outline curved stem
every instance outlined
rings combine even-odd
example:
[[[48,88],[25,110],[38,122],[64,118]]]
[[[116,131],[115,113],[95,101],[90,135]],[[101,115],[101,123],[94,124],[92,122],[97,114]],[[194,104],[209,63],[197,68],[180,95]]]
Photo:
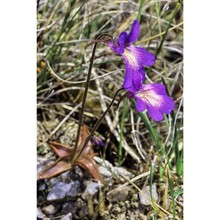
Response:
[[[94,45],[91,59],[87,76],[87,80],[86,82],[84,94],[83,98],[82,105],[79,118],[79,121],[77,133],[75,144],[74,151],[73,149],[73,154],[71,160],[73,162],[75,157],[74,157],[78,144],[79,141],[81,128],[83,120],[83,114],[85,106],[88,90],[90,82],[91,75],[93,62],[94,61],[95,53],[97,46],[98,42],[101,42],[99,41],[103,36],[107,36],[110,37],[110,35],[106,34],[100,34],[97,38],[96,40],[98,40]],[[106,40],[105,41],[106,43]]]
[[[107,114],[113,104],[115,100],[115,99],[120,91],[125,90],[122,88],[118,90],[117,91],[114,96],[111,102],[108,107],[97,122],[96,123],[92,130],[91,129],[90,135],[88,135],[83,145],[83,146],[78,155],[75,155],[77,156],[72,158],[75,158],[71,161],[72,163],[76,160],[83,150],[88,143],[91,138],[94,134],[95,131],[97,130],[106,114]],[[126,95],[121,96],[124,98],[125,96]],[[127,95],[127,92],[126,93]]]

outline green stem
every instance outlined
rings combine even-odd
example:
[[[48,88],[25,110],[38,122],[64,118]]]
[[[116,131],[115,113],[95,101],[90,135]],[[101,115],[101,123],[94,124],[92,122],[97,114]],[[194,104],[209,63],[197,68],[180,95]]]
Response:
[[[89,86],[90,82],[91,75],[93,62],[94,61],[95,53],[97,46],[97,45],[99,42],[98,40],[94,45],[91,59],[87,76],[87,80],[86,82],[84,94],[83,98],[82,105],[79,118],[79,121],[77,133],[75,144],[74,151],[73,149],[73,154],[71,160],[72,164],[74,162],[75,158],[75,156],[74,156],[78,145],[80,134],[82,124],[83,120],[83,114],[85,107],[86,100]],[[106,34],[100,34],[97,38],[97,40],[101,39],[103,36],[107,36],[111,38],[113,38],[110,35]]]

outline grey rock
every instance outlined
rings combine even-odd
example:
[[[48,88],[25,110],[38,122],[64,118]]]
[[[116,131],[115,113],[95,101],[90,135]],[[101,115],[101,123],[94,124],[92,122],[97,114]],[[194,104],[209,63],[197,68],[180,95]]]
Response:
[[[38,190],[41,191],[45,190],[46,188],[46,184],[42,183],[43,184],[39,185]]]
[[[58,177],[54,177],[49,179],[49,184],[47,184],[51,187],[60,182],[60,179]]]
[[[131,189],[130,187],[126,186],[124,187],[119,187],[115,189],[112,191],[111,192],[111,193],[107,195],[107,199],[111,202],[115,202],[126,201],[127,197],[128,199],[128,194]]]
[[[111,176],[116,175],[123,183],[125,180],[125,179],[119,176],[124,176],[130,179],[134,177],[134,174],[133,174],[124,168],[122,167],[113,166],[110,162],[101,158],[95,156],[94,159],[96,162],[100,164],[99,169],[100,172],[102,176],[109,177],[113,177]]]
[[[37,175],[40,175],[43,171],[45,168],[45,166],[50,164],[54,161],[52,160],[47,158],[43,158],[39,157],[37,160]]]
[[[69,174],[69,171],[67,171],[65,172],[60,175],[63,182],[67,182]]]
[[[52,205],[50,205],[43,207],[42,210],[45,214],[50,214],[48,215],[52,214],[55,214],[57,212],[57,208],[56,207]]]
[[[144,205],[150,205],[151,198],[150,197],[150,186],[146,186],[142,188],[142,190],[144,194],[144,196],[140,191],[139,194],[140,203]],[[158,200],[158,195],[156,190],[156,186],[154,183],[152,186],[152,196],[154,201],[157,202]]]
[[[97,182],[89,181],[87,184],[87,186],[85,190],[82,194],[82,198],[85,199],[89,198],[88,197],[88,196],[92,196],[96,194],[98,191],[100,186],[101,186],[99,182]]]
[[[64,216],[59,220],[72,220],[72,213],[68,213],[68,214]]]
[[[76,197],[79,190],[80,183],[77,181],[76,181],[69,183],[70,187],[70,188],[71,189],[67,190],[66,195],[67,196],[74,198]]]
[[[133,178],[134,176],[134,174],[133,174],[124,168],[122,167],[114,167],[114,171],[113,169],[114,174],[116,174],[118,176],[124,176],[129,179]],[[124,181],[124,178],[121,178],[122,181]]]
[[[71,186],[68,184],[61,182],[59,182],[55,184],[48,195],[47,198],[48,201],[60,200],[64,198],[65,198],[66,194],[66,191],[70,190]]]
[[[38,206],[37,211],[37,218],[42,219],[46,216],[45,215]]]
[[[77,181],[73,181],[75,182],[67,183],[59,182],[54,185],[47,197],[47,200],[50,201],[61,200],[65,198],[65,197],[69,197],[74,198],[76,197],[79,190],[79,182]]]
[[[74,168],[74,172],[77,177],[79,178],[83,178],[83,174],[84,175],[82,170],[79,166],[75,166]]]
[[[102,176],[108,177],[112,177],[113,174],[112,173],[109,169],[109,168],[102,166],[101,167],[100,165],[99,170]]]

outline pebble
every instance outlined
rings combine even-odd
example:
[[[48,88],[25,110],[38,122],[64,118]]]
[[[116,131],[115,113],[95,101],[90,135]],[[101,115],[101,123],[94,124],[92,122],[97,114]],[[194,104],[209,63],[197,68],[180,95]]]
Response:
[[[42,191],[46,189],[46,184],[43,183],[39,185],[38,190],[38,191]]]
[[[45,168],[45,166],[50,164],[54,161],[52,160],[47,158],[43,158],[39,157],[37,160],[37,175],[40,175],[43,171]]]
[[[114,167],[114,170],[113,171],[116,175],[124,177],[122,176],[124,176],[128,179],[130,179],[134,177],[134,174],[133,174],[124,168],[122,167]],[[124,178],[120,178],[122,179],[123,182],[124,180]]]
[[[108,177],[112,177],[112,172],[109,171],[109,168],[103,166],[99,166],[99,170],[102,176]]]
[[[65,197],[69,197],[74,198],[76,197],[79,190],[79,182],[77,181],[76,181],[69,183],[59,182],[54,185],[47,197],[47,200],[50,201],[61,200],[65,198]]]
[[[71,189],[66,192],[66,196],[68,196],[74,198],[76,197],[79,190],[80,183],[77,181],[75,181],[68,184],[72,187],[69,188]]]
[[[64,216],[59,220],[72,220],[72,213],[68,213],[68,214]]]
[[[53,177],[49,179],[49,184],[47,184],[51,187],[60,182],[60,179],[57,177]]]
[[[100,164],[99,169],[100,172],[102,176],[108,177],[112,177],[114,174],[118,177],[120,177],[120,178],[120,180],[124,182],[126,180],[123,177],[124,176],[129,179],[130,179],[134,177],[134,174],[133,174],[124,168],[122,167],[113,166],[109,161],[103,159],[96,156],[95,155],[94,159],[96,162]],[[121,177],[119,176],[123,176]]]
[[[99,182],[88,181],[85,191],[82,193],[82,198],[85,199],[86,199],[90,196],[91,196],[95,195],[98,191],[100,186],[101,186]]]
[[[124,187],[119,187],[115,189],[109,194],[107,196],[108,201],[113,202],[115,202],[126,201],[126,200],[128,196],[129,191],[131,190],[130,187],[126,186]]]
[[[43,206],[42,211],[46,214],[50,214],[48,215],[55,214],[57,212],[57,208],[56,207],[52,205],[49,205],[44,207]]]
[[[45,215],[38,206],[37,211],[37,218],[42,219],[46,216]]]
[[[69,171],[67,171],[65,172],[60,175],[63,182],[66,182],[68,180],[69,176]]]
[[[145,196],[140,192],[139,191],[139,195],[140,203],[143,205],[150,205],[150,200],[151,200],[150,195],[150,186],[146,186],[142,188],[142,190],[145,195]],[[154,201],[157,202],[158,200],[158,195],[156,190],[156,186],[154,183],[152,186],[152,196]],[[149,198],[149,199],[146,199],[146,197]]]

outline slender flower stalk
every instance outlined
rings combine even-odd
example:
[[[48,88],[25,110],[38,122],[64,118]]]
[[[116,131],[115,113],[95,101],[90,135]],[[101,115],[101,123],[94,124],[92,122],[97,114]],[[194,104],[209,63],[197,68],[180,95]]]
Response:
[[[80,134],[81,128],[83,121],[83,115],[85,107],[86,100],[89,86],[90,82],[91,74],[92,67],[95,55],[95,50],[96,52],[97,45],[100,41],[101,38],[105,36],[109,37],[109,40],[113,38],[110,35],[106,34],[100,34],[97,38],[94,45],[91,59],[87,76],[87,80],[86,82],[84,94],[83,98],[82,105],[79,118],[79,121],[77,133],[75,144],[74,150],[73,153],[71,160],[72,164],[75,160],[75,159],[77,156],[75,155],[76,151],[79,141]],[[101,42],[105,42],[107,41],[106,39]]]

